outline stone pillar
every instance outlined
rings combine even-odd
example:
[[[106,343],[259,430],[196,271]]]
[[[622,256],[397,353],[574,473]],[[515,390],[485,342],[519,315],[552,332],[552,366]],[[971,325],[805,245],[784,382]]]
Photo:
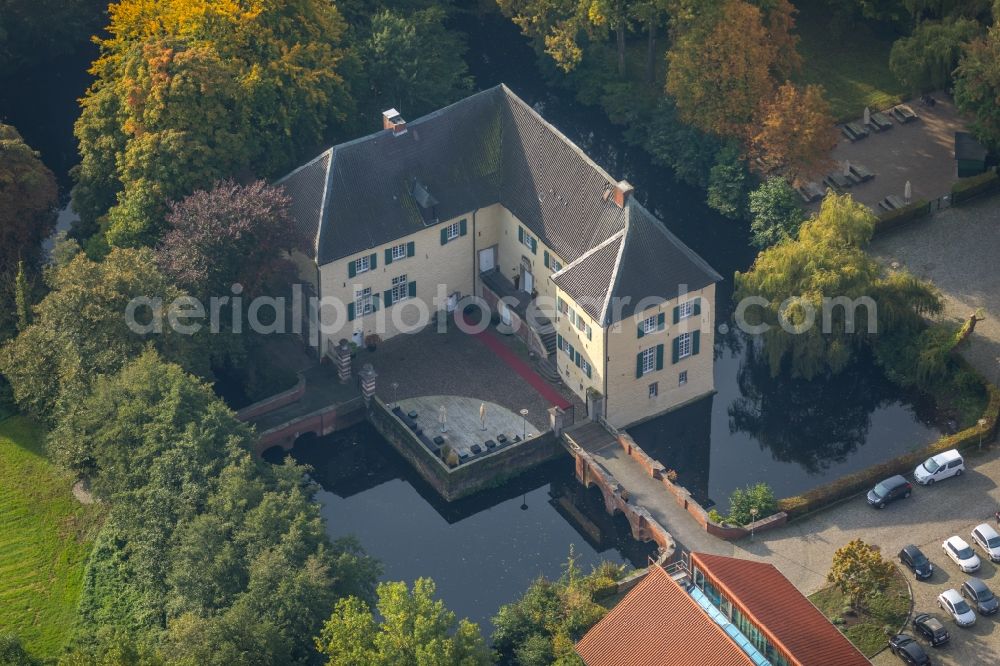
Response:
[[[367,405],[370,401],[375,392],[377,374],[370,363],[366,363],[359,373],[362,395]]]
[[[351,350],[350,345],[346,339],[341,339],[335,348],[335,361],[340,383],[345,384],[350,380],[351,374]]]
[[[548,409],[550,425],[550,427],[556,437],[560,437],[566,425],[565,420],[566,415],[564,411],[556,405]]]
[[[597,421],[604,416],[604,407],[605,397],[600,393],[593,390],[588,390],[586,394],[586,404],[588,417],[590,421]]]

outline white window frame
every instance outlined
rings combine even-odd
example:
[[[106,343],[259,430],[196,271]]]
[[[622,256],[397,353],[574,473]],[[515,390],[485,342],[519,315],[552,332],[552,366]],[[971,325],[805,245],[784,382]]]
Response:
[[[525,228],[521,235],[521,241],[524,246],[531,250],[535,247],[534,243],[536,242],[533,236]]]
[[[641,329],[644,334],[650,334],[656,332],[658,329],[658,319],[657,315],[653,315],[642,320],[641,325]]]
[[[651,382],[648,387],[648,397],[651,399],[658,397],[658,382]]]
[[[354,261],[355,267],[355,274],[360,274],[371,270],[370,259],[370,255],[366,255],[361,257],[360,257]]]
[[[678,386],[682,386],[688,383],[688,370],[683,370],[678,375]]]
[[[575,350],[572,345],[567,338],[563,337],[561,339],[561,346],[560,350],[567,354],[571,356],[574,354]]]
[[[393,304],[408,299],[409,297],[408,279],[406,274],[404,274],[392,278],[392,282],[391,291]]]
[[[581,354],[580,364],[580,368],[582,372],[586,375],[590,376],[592,374],[593,368],[585,358]]]
[[[396,245],[391,248],[391,257],[392,261],[396,261],[404,259],[407,257],[407,248],[405,242],[400,244]]]
[[[680,333],[677,340],[678,350],[678,360],[692,356],[692,336],[690,332]]]
[[[656,356],[657,348],[654,346],[641,350],[642,358],[642,375],[644,376],[655,371],[656,369]]]
[[[694,308],[695,300],[690,300],[679,304],[678,306],[679,310],[679,321],[690,317],[694,315]]]
[[[460,236],[460,222],[456,222],[451,224],[446,227],[446,240],[449,241],[456,239]]]
[[[563,267],[560,261],[559,261],[550,255],[550,268],[553,273],[560,271]]]
[[[356,289],[354,302],[355,308],[354,314],[355,318],[370,314],[374,312],[374,306],[372,290],[369,286],[364,288]]]

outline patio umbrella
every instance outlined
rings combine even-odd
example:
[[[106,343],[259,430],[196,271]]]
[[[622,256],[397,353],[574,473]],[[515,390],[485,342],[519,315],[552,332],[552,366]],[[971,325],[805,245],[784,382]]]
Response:
[[[904,186],[904,197],[906,201],[910,201],[912,194],[912,188],[911,183],[908,179]]]
[[[440,425],[440,429],[442,433],[447,431],[447,409],[445,405],[441,405],[439,409],[438,418]]]
[[[870,117],[871,115],[870,108],[866,106],[864,110],[863,119],[863,123],[866,125],[870,123]]]
[[[480,406],[479,412],[481,423],[481,427],[484,432],[487,428],[485,423],[486,413],[486,405],[483,401]]]

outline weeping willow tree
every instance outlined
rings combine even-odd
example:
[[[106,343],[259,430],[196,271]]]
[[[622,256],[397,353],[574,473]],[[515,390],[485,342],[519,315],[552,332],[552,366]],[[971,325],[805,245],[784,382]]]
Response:
[[[872,237],[875,219],[870,210],[846,195],[829,194],[819,212],[801,226],[795,238],[790,238],[761,252],[748,272],[736,274],[736,298],[739,303],[750,297],[757,297],[756,302],[744,310],[746,323],[753,325],[767,324],[761,347],[775,376],[785,368],[795,377],[809,379],[824,373],[837,373],[844,369],[861,349],[871,346],[879,337],[898,331],[918,331],[923,325],[921,316],[939,312],[942,306],[939,294],[932,286],[903,271],[888,272],[864,251],[864,246]]]

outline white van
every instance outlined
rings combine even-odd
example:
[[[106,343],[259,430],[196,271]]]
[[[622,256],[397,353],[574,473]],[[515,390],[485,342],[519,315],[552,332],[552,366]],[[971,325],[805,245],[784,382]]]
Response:
[[[964,468],[964,460],[957,450],[953,449],[935,455],[916,467],[914,474],[915,479],[919,484],[926,485],[932,484],[936,481],[963,474]]]

